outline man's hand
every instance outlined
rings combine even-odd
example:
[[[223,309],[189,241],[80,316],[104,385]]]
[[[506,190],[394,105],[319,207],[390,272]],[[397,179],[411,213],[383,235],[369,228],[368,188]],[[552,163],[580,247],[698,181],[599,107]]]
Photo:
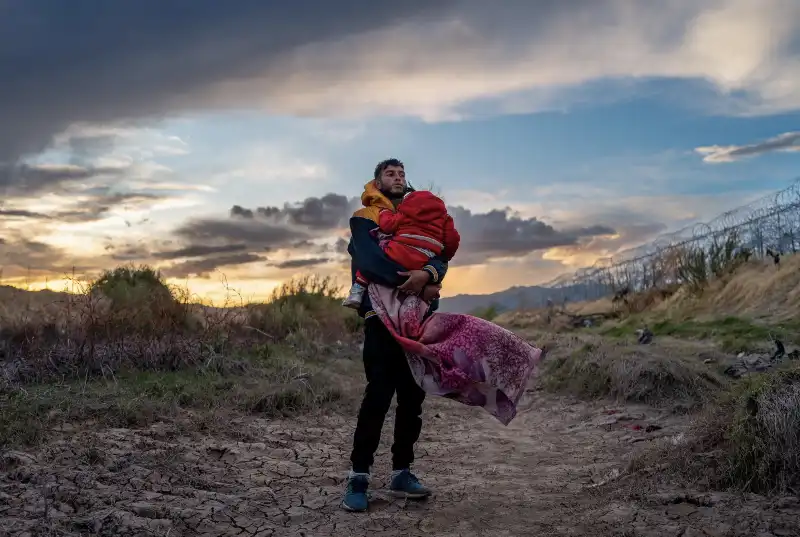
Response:
[[[421,293],[425,285],[429,283],[431,277],[429,272],[422,270],[413,270],[405,272],[397,272],[401,276],[408,276],[408,279],[402,285],[398,287],[399,290],[409,294],[418,295]]]
[[[440,297],[440,291],[442,287],[440,284],[430,284],[425,286],[420,296],[423,301],[429,304],[434,300]]]

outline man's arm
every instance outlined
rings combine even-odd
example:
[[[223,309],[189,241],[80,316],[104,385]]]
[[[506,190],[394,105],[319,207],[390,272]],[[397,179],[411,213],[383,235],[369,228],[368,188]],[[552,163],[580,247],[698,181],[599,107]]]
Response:
[[[375,227],[375,223],[371,220],[359,217],[350,218],[351,240],[348,246],[348,252],[352,258],[354,267],[361,271],[367,279],[373,282],[392,287],[398,287],[405,282],[406,278],[398,273],[406,271],[403,267],[388,258],[370,232]],[[431,275],[431,283],[438,283],[443,279],[447,269],[447,265],[441,258],[432,258],[423,269]]]

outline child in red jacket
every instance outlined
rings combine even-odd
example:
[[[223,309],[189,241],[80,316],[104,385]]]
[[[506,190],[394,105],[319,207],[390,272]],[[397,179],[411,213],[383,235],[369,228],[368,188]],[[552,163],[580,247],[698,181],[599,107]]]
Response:
[[[443,201],[429,191],[413,191],[405,196],[395,212],[385,209],[379,214],[379,230],[384,236],[379,236],[381,246],[388,257],[408,270],[421,270],[433,256],[441,256],[448,262],[453,258],[460,244],[460,236]],[[355,281],[342,305],[355,309],[359,307],[362,301],[364,292],[369,283],[359,271]]]

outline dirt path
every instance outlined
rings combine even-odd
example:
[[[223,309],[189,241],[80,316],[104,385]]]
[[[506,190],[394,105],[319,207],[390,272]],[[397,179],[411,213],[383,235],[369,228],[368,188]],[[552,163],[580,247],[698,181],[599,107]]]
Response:
[[[683,423],[649,409],[605,407],[532,394],[525,411],[506,429],[482,412],[445,401],[429,402],[415,470],[437,493],[426,503],[400,502],[382,494],[388,473],[390,426],[386,426],[374,479],[374,500],[369,514],[350,514],[339,509],[354,419],[340,416],[314,416],[288,421],[251,420],[241,425],[249,442],[236,442],[206,437],[176,437],[166,423],[141,431],[118,429],[73,434],[34,453],[14,452],[3,454],[0,478],[0,535],[210,535],[271,536],[496,536],[602,535],[678,537],[744,535],[758,537],[800,535],[800,502],[787,499],[776,503],[757,498],[744,502],[729,495],[694,496],[679,492],[659,492],[634,503],[595,484],[615,474],[643,438],[679,434]],[[663,429],[645,433],[646,424],[659,424]]]

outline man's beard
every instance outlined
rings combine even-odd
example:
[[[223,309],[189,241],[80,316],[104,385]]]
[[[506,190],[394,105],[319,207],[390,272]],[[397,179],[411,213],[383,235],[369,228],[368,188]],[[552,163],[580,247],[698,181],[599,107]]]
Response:
[[[382,190],[382,193],[393,202],[400,200],[402,200],[405,195],[409,192],[409,186],[405,186],[401,192],[394,192],[392,188]]]

